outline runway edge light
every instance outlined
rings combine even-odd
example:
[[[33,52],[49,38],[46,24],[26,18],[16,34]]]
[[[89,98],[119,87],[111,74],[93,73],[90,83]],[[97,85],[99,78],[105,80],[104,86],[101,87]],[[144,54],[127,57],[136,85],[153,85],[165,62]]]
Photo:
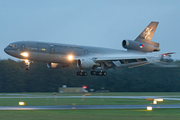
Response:
[[[25,102],[19,102],[19,105],[23,106],[24,104],[25,106]]]
[[[151,106],[147,106],[147,111],[152,111],[152,107]]]
[[[159,99],[154,99],[154,101],[163,102],[163,99],[161,98],[157,98]]]
[[[154,99],[153,104],[157,104],[157,101],[155,100]]]

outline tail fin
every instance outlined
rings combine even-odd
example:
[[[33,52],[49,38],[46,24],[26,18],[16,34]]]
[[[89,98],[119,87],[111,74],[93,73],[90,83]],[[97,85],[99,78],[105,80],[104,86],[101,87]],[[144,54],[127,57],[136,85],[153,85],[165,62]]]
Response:
[[[142,42],[154,45],[155,47],[159,48],[159,43],[153,42],[151,42],[153,36],[157,27],[159,22],[151,22],[141,33],[135,40],[136,41]]]
[[[135,40],[136,41],[141,41],[139,42],[146,41],[151,41],[152,38],[154,34],[159,22],[151,22],[141,33]]]

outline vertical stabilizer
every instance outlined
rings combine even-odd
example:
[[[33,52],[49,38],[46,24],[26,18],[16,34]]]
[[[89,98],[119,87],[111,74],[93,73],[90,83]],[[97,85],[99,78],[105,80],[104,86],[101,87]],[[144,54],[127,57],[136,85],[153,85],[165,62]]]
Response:
[[[145,42],[150,42],[151,41],[157,27],[159,22],[151,22],[141,33],[135,40],[136,41],[143,42],[147,43]]]

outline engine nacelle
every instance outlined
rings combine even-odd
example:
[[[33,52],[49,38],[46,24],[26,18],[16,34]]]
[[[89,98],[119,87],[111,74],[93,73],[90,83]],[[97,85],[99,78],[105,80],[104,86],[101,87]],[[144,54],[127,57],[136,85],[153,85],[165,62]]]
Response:
[[[82,59],[80,60],[81,59],[77,60],[77,66],[80,68],[92,68],[95,64],[92,60],[88,59]]]
[[[70,66],[69,65],[65,65],[60,63],[47,63],[47,67],[50,68],[54,69],[58,69],[66,67]]]
[[[142,42],[129,40],[123,40],[122,44],[123,48],[130,50],[133,50],[145,52],[151,52],[160,51],[159,47],[155,47],[154,45]]]

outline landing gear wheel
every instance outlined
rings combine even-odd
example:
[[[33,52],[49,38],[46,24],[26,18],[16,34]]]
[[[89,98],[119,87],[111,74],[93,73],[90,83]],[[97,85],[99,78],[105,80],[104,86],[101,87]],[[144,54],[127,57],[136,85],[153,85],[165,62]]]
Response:
[[[29,66],[28,68],[27,66],[26,70],[30,70]]]
[[[80,76],[83,76],[83,72],[80,72]]]
[[[96,75],[96,72],[95,71],[91,71],[91,75]]]
[[[80,76],[80,72],[79,71],[75,74],[78,76]]]
[[[83,76],[87,76],[87,72],[83,72]]]
[[[103,72],[99,72],[99,76],[102,76],[103,74]]]
[[[99,76],[99,72],[97,70],[96,75],[97,76]]]
[[[107,74],[107,72],[103,72],[103,76],[106,76]]]
[[[78,71],[76,74],[78,76],[87,76],[87,72]]]

